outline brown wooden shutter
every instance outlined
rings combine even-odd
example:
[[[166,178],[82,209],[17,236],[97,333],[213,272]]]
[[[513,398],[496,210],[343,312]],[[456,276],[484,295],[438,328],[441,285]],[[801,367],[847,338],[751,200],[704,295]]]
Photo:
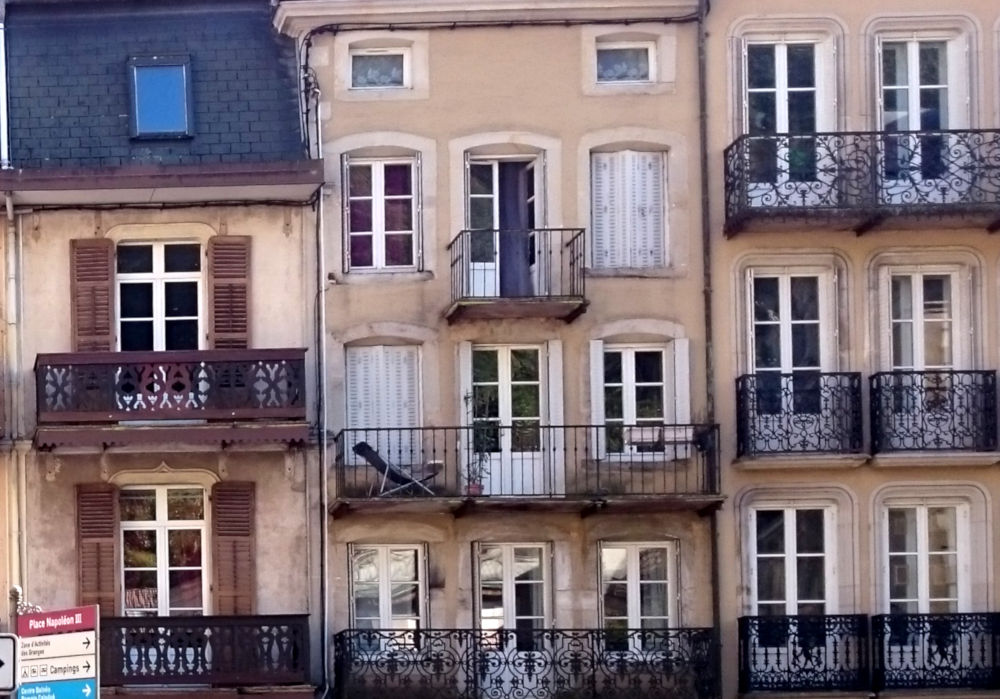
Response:
[[[118,591],[118,538],[119,534],[118,489],[111,485],[100,484],[81,484],[77,486],[77,535],[79,603],[83,605],[99,604],[101,616],[113,616],[119,614]]]
[[[243,349],[249,347],[250,321],[250,262],[251,240],[250,236],[213,236],[208,243],[208,256],[210,307],[209,325],[211,347],[218,349]]]
[[[75,351],[110,351],[114,349],[115,339],[113,318],[114,244],[111,240],[101,238],[71,239],[71,326]]]
[[[251,482],[222,482],[215,485],[212,492],[214,593],[214,614],[246,615],[254,613],[256,593],[255,568],[255,484]]]

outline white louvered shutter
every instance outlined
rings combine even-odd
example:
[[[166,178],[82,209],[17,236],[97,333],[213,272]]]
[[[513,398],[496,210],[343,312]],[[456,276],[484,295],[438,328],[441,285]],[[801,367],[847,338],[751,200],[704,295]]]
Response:
[[[622,174],[620,153],[593,153],[591,157],[591,191],[592,197],[591,232],[593,251],[593,268],[608,269],[624,267],[627,263],[625,240],[625,233],[621,195],[622,187]]]
[[[628,213],[630,218],[625,229],[631,233],[630,266],[638,268],[662,267],[665,263],[664,247],[664,172],[665,166],[663,153],[625,151],[621,154],[628,159],[627,171],[628,175]]]
[[[592,442],[591,447],[597,459],[604,459],[606,445],[604,423],[605,419],[604,390],[604,342],[600,340],[591,340],[589,344],[589,374],[590,380],[591,414],[589,422],[592,426],[589,438]]]
[[[377,374],[378,347],[350,347],[346,351],[347,428],[353,431],[348,438],[349,448],[361,441],[375,442],[377,433],[371,430],[379,426],[379,399],[378,390],[379,384]],[[348,449],[354,463],[360,462]],[[377,449],[376,444],[371,445]]]
[[[411,428],[419,427],[419,349],[413,346],[385,346],[382,355],[384,372],[380,378],[380,382],[385,398],[382,402],[383,419],[380,426],[392,428],[389,433],[389,447],[395,463],[414,464],[420,462],[419,455],[414,453],[414,449],[420,449]]]

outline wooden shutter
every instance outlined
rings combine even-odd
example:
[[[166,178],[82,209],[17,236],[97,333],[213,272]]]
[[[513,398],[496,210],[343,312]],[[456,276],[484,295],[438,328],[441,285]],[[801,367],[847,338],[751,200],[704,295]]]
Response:
[[[590,340],[589,345],[589,369],[591,412],[589,423],[594,426],[590,437],[594,442],[591,446],[597,458],[604,458],[606,453],[606,445],[604,424],[605,420],[604,379],[604,342],[600,340]]]
[[[622,154],[629,159],[627,170],[629,174],[628,204],[627,208],[629,217],[627,229],[631,233],[630,248],[631,266],[644,268],[665,266],[664,245],[665,232],[664,201],[664,183],[665,159],[663,153],[626,151]]]
[[[113,318],[114,246],[112,240],[100,238],[71,239],[71,323],[74,351],[80,352],[93,351],[110,351],[114,349],[115,339]]]
[[[389,396],[382,401],[382,409],[385,422],[382,426],[393,427],[419,427],[419,349],[415,346],[387,346],[383,348],[383,367],[382,384]]]
[[[213,556],[214,578],[214,614],[242,615],[254,614],[255,609],[256,586],[255,575],[255,484],[251,482],[220,482],[213,487],[212,499]]]
[[[79,605],[99,604],[102,617],[119,614],[118,588],[119,570],[118,540],[119,536],[118,491],[113,485],[101,484],[81,484],[77,486],[77,527],[78,595]]]
[[[247,236],[213,236],[208,243],[208,258],[210,309],[209,322],[211,347],[218,349],[244,349],[249,346],[250,326],[250,290],[251,238]]]

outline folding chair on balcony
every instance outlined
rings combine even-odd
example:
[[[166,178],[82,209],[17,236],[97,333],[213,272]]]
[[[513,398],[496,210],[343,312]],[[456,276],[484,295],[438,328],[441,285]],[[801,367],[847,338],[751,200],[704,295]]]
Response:
[[[401,491],[412,490],[419,494],[435,495],[434,491],[425,483],[437,477],[439,468],[419,479],[402,467],[393,464],[384,459],[379,453],[366,442],[362,441],[354,445],[353,452],[364,460],[381,474],[378,496],[385,497]]]

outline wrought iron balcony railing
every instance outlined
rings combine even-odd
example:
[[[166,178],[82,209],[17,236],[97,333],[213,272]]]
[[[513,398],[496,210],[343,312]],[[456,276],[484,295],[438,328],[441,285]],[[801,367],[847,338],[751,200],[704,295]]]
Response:
[[[451,305],[446,314],[447,318],[556,317],[570,321],[585,310],[585,238],[583,229],[565,229],[497,230],[463,230],[449,244],[451,275]]]
[[[638,426],[546,426],[527,421],[507,427],[490,422],[466,427],[383,428],[345,429],[336,436],[336,481],[339,498],[397,498],[507,496],[545,498],[562,497],[655,496],[709,496],[718,494],[718,426],[703,424],[646,424]]]
[[[161,352],[111,352],[39,354],[35,366],[38,424],[112,423],[122,421],[179,420],[219,421],[277,419],[305,420],[306,404],[303,349],[251,349],[242,350],[165,351]]]
[[[686,699],[716,699],[719,695],[718,641],[714,630],[705,627],[656,630],[462,630],[426,629],[399,631],[352,629],[335,634],[334,641],[338,698],[345,699],[379,699],[395,695],[425,699],[567,699],[573,698]]]
[[[725,150],[726,229],[731,235],[755,219],[778,220],[854,219],[854,226],[864,230],[883,218],[916,215],[979,217],[992,230],[1000,226],[1000,130],[946,130],[910,132],[851,132],[741,136]]]
[[[956,613],[952,614],[895,614],[872,617],[873,667],[873,686],[876,691],[899,689],[911,690],[920,689],[1000,689],[1000,613]]]
[[[769,454],[833,453],[838,454],[861,452],[863,446],[861,379],[860,373],[835,373],[803,372],[791,374],[761,373],[739,376],[736,381],[738,457]]]
[[[242,686],[307,683],[310,658],[308,615],[262,616],[149,617],[110,617],[101,619],[100,664],[102,685],[183,685]]]
[[[861,691],[869,687],[869,655],[868,618],[864,615],[799,615],[743,617],[739,619],[739,684],[741,693],[758,692]]]
[[[915,450],[948,450],[991,451],[997,448],[996,371],[967,371],[935,370],[931,371],[900,371],[877,373],[870,377],[872,453]]]

